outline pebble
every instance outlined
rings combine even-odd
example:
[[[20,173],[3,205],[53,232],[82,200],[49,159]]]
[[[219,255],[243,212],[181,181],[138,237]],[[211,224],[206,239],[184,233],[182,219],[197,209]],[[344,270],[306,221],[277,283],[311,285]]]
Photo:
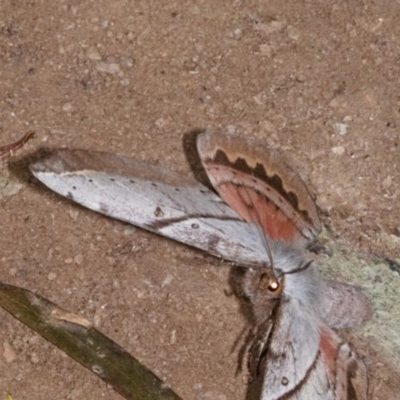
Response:
[[[260,31],[266,35],[269,35],[282,29],[285,27],[285,22],[283,21],[274,20],[266,23],[255,22],[253,25],[253,28],[258,31]]]
[[[338,135],[342,136],[346,135],[347,131],[348,125],[344,123],[334,123],[332,124],[335,131],[335,133],[340,134]]]
[[[102,57],[101,56],[99,52],[96,47],[89,47],[86,52],[86,56],[89,57],[87,58],[93,61],[100,61]]]
[[[166,119],[162,118],[158,118],[154,123],[158,128],[162,128],[167,125],[168,121]]]
[[[48,275],[48,280],[53,281],[57,276],[57,274],[53,272],[50,272]]]
[[[287,33],[289,38],[294,41],[298,41],[298,40],[300,37],[300,33],[298,29],[290,25],[287,28]]]
[[[40,360],[37,354],[33,353],[31,356],[30,360],[33,364],[37,364],[41,361]]]
[[[3,352],[3,356],[6,362],[9,363],[13,362],[17,357],[17,355],[15,351],[11,345],[6,341],[4,341],[3,344],[4,351]]]
[[[107,74],[115,75],[120,73],[120,68],[118,64],[117,63],[113,63],[99,62],[96,66],[96,70],[100,72],[109,73]]]
[[[342,146],[336,146],[331,148],[332,153],[336,155],[343,155],[345,152],[345,148]]]
[[[79,254],[75,256],[74,259],[75,264],[80,265],[83,263],[83,255],[81,254]]]
[[[272,48],[269,44],[265,43],[259,45],[259,51],[260,55],[270,57],[272,54]]]
[[[73,111],[73,107],[72,103],[69,102],[65,103],[62,107],[62,111],[68,113],[72,112]]]

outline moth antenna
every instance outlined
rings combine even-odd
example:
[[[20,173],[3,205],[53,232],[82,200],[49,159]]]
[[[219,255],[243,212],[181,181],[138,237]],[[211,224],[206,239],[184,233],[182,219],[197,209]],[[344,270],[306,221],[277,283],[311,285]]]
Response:
[[[275,276],[276,276],[275,271],[272,253],[270,245],[266,234],[262,227],[261,219],[254,202],[249,192],[247,187],[246,186],[247,198],[251,200],[251,205],[255,213],[252,213],[254,220],[253,222],[256,224],[258,230],[263,242],[263,244],[266,250],[270,264],[270,266]]]
[[[275,272],[272,253],[268,239],[261,225],[257,223],[257,228],[259,232],[263,242],[263,244],[266,250],[270,264],[270,266],[272,269],[275,274]]]

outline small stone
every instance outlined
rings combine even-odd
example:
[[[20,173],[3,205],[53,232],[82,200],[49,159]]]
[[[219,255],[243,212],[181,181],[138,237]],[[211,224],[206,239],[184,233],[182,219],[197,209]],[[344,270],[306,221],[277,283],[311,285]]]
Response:
[[[122,87],[123,86],[129,86],[130,82],[131,81],[127,78],[123,78],[125,79],[121,79],[120,83]]]
[[[125,228],[123,232],[124,235],[126,236],[131,235],[137,231],[137,227],[136,229],[133,225],[130,225],[126,227]]]
[[[383,189],[387,190],[392,184],[392,176],[388,175],[390,176],[388,176],[383,180],[382,185]]]
[[[97,71],[113,75],[119,74],[121,70],[120,69],[119,65],[116,63],[112,63],[100,62],[96,65],[96,69]]]
[[[239,39],[242,35],[242,29],[238,28],[237,28],[233,31],[233,35],[237,38]]]
[[[97,48],[95,47],[89,47],[86,52],[86,56],[89,57],[87,58],[93,61],[100,61],[102,57],[101,56]]]
[[[293,40],[297,42],[300,37],[300,33],[298,29],[290,25],[287,28],[288,37]]]
[[[159,128],[163,128],[167,123],[166,119],[162,118],[158,118],[155,122],[155,125]]]
[[[338,135],[342,136],[346,135],[347,131],[348,125],[344,123],[333,123],[332,125],[335,131],[335,133],[340,134]]]
[[[261,131],[264,131],[268,133],[276,132],[276,129],[273,123],[268,120],[264,120],[259,122],[259,126]]]
[[[13,362],[17,357],[17,355],[15,351],[11,345],[6,341],[3,342],[3,347],[4,351],[3,352],[3,356],[6,362],[9,363]]]
[[[176,342],[176,330],[173,330],[171,333],[171,337],[170,342],[171,344],[175,344]]]
[[[131,67],[134,65],[135,61],[133,58],[126,57],[124,61],[125,61],[125,65],[130,68]]]
[[[345,148],[342,146],[336,146],[331,148],[332,153],[336,155],[343,155],[345,152]]]
[[[263,105],[265,103],[266,99],[266,95],[264,91],[261,92],[257,94],[258,95],[253,96],[253,99],[257,105]]]
[[[65,103],[62,107],[62,111],[67,113],[71,113],[73,111],[73,107],[72,103],[69,102]]]
[[[164,287],[169,285],[173,280],[173,276],[171,275],[167,275],[163,282],[162,282],[161,286]]]
[[[4,197],[12,196],[16,194],[22,189],[23,185],[18,182],[11,180],[10,180],[6,177],[4,177],[0,176],[0,200]]]
[[[283,21],[274,20],[264,23],[257,21],[254,22],[253,26],[255,30],[263,32],[265,35],[269,35],[275,32],[279,31],[285,27],[285,22]]]
[[[260,55],[264,56],[269,57],[272,55],[272,47],[268,44],[264,43],[259,45],[259,51]]]
[[[79,211],[75,210],[70,210],[68,213],[72,220],[75,221],[77,220],[79,215]]]
[[[57,274],[53,272],[50,272],[48,275],[48,280],[53,281],[57,276]]]
[[[79,254],[75,256],[74,259],[75,264],[80,265],[83,263],[83,255],[81,254]]]
[[[31,356],[31,357],[30,361],[34,364],[38,364],[40,361],[40,360],[37,354],[33,353]]]
[[[350,115],[348,115],[343,118],[343,122],[349,122],[353,121],[353,117]]]

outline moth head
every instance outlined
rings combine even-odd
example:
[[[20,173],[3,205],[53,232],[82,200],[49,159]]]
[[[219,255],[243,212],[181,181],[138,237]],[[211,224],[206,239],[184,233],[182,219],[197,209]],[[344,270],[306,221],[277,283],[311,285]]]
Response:
[[[261,268],[247,268],[242,279],[242,287],[244,296],[250,300],[250,302],[254,304],[259,303],[264,303],[270,301],[274,303],[281,298],[284,285],[284,275],[279,273],[281,271],[274,271],[276,270],[266,266]]]
[[[242,290],[244,297],[252,304],[252,313],[256,323],[261,323],[268,318],[280,301],[284,287],[284,275],[277,273],[270,267],[265,266],[261,268],[247,268],[242,278]]]

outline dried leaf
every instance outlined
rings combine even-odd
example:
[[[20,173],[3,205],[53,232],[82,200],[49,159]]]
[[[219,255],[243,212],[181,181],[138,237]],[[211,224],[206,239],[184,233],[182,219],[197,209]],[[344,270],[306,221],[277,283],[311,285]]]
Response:
[[[134,400],[180,400],[180,398],[155,375],[140,363],[126,351],[93,327],[91,323],[82,317],[68,312],[42,297],[27,290],[17,287],[0,283],[0,305],[14,316],[23,322],[66,353],[96,374],[102,379],[113,386],[114,390],[127,399]]]

